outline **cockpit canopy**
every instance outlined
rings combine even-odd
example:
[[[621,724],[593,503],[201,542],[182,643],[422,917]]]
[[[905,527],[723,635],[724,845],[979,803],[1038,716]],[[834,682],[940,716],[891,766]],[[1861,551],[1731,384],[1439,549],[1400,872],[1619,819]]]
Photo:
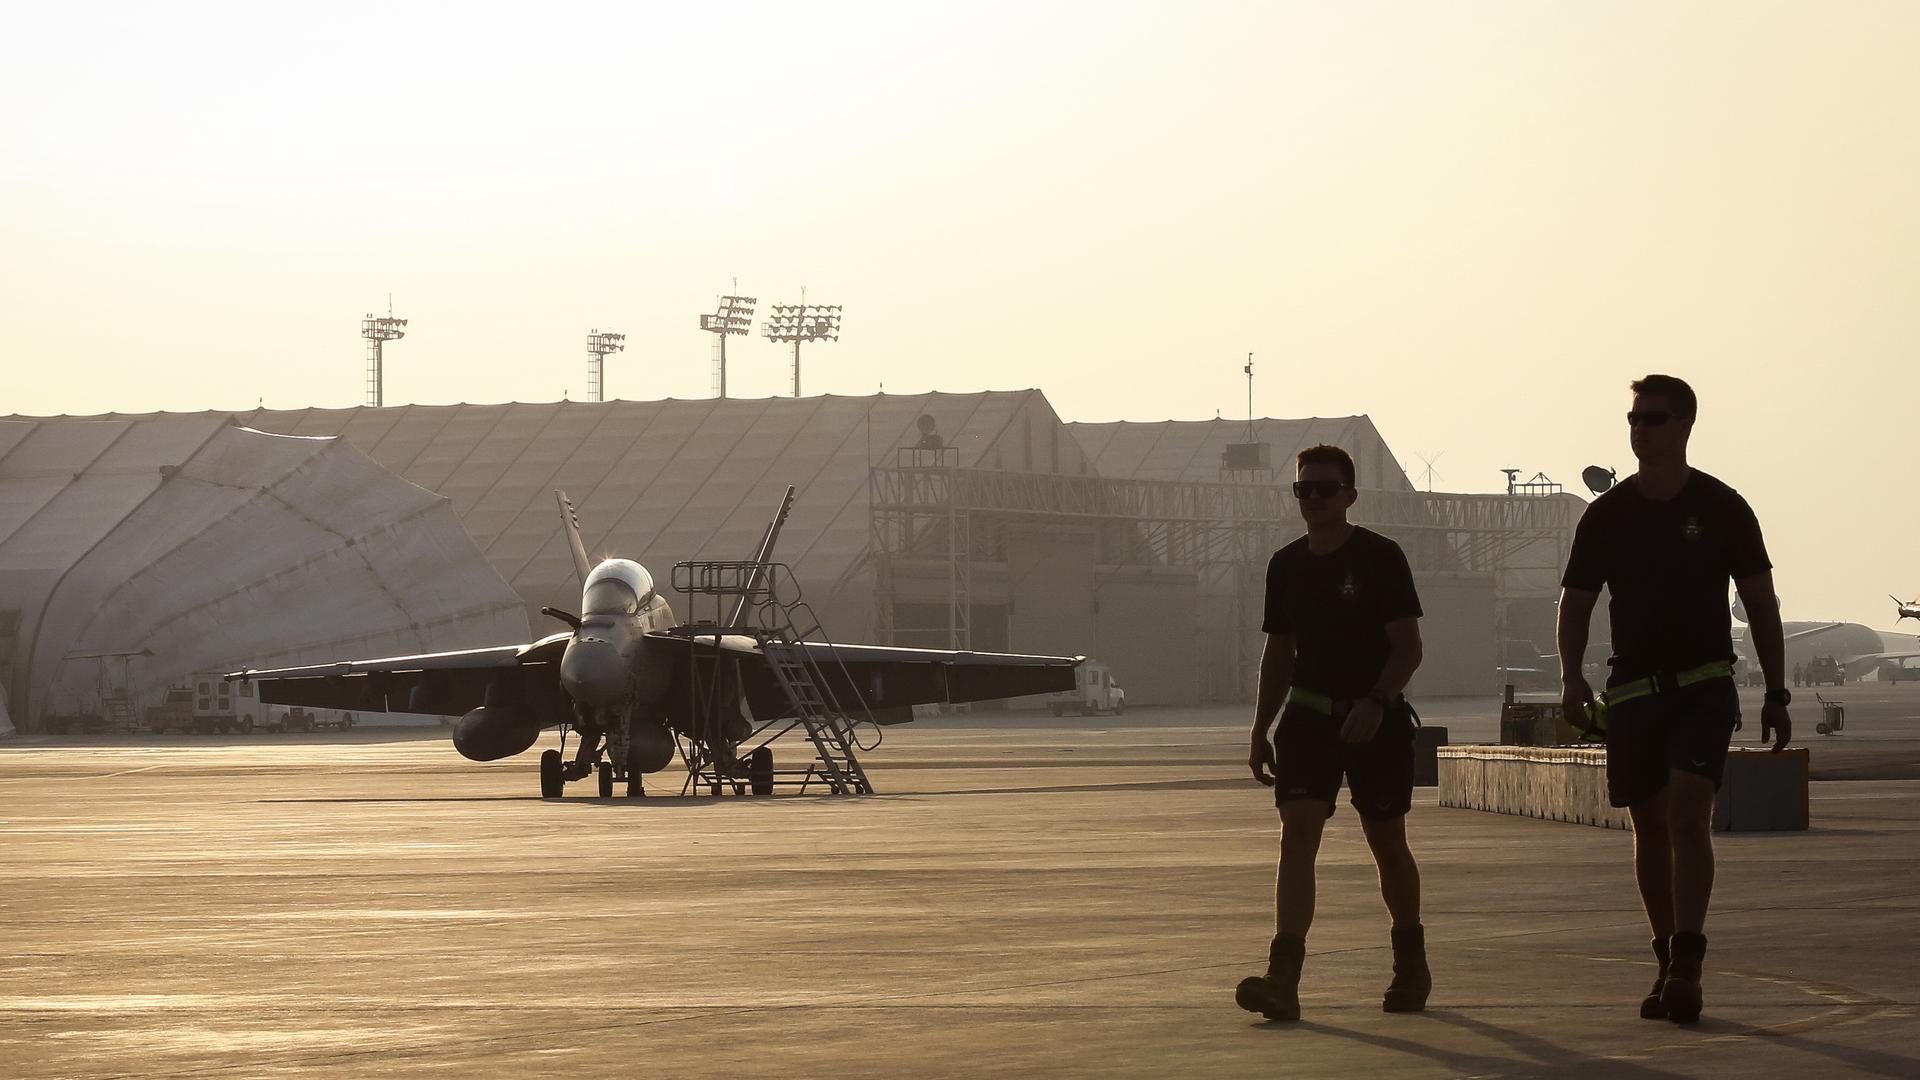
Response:
[[[650,602],[655,592],[654,582],[647,570],[636,562],[624,559],[610,559],[602,562],[590,572],[583,593],[582,616],[636,614]]]

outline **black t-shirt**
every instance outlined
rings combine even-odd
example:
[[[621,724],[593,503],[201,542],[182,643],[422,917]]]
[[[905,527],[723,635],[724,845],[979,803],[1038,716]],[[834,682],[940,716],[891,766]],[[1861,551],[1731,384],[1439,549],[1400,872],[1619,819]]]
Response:
[[[1595,499],[1579,521],[1562,585],[1595,593],[1605,584],[1609,592],[1614,673],[1634,677],[1657,671],[1680,671],[1718,659],[1734,659],[1727,582],[1771,570],[1758,521],[1746,501],[1733,489],[1702,471],[1694,470],[1677,496],[1663,502],[1646,498],[1635,475]]]
[[[1357,525],[1344,543],[1332,553],[1312,554],[1304,535],[1273,554],[1267,573],[1263,632],[1293,636],[1296,650],[1293,685],[1337,698],[1358,698],[1374,688],[1391,650],[1384,626],[1393,620],[1423,615],[1408,563],[1397,542]]]

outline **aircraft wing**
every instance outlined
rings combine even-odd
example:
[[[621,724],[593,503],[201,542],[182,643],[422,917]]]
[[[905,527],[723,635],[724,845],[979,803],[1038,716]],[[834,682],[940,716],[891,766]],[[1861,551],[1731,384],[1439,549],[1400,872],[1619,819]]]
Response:
[[[1841,622],[1835,622],[1798,631],[1785,635],[1783,641],[1788,642],[1801,640],[1826,633],[1847,625]]]
[[[565,706],[558,679],[559,661],[571,634],[563,632],[527,644],[272,669],[249,669],[225,675],[227,681],[251,681],[260,684],[260,698],[264,703],[359,711],[460,715],[484,703],[490,686],[499,683],[509,694],[547,713],[555,704]],[[553,713],[558,723],[568,714],[563,706]]]
[[[1889,652],[1857,655],[1846,658],[1842,664],[1850,677],[1856,677],[1874,669],[1883,663],[1893,663],[1911,659],[1920,658],[1920,651],[1912,652]]]
[[[873,645],[803,642],[800,646],[827,681],[826,690],[846,713],[860,718],[862,705],[880,723],[899,723],[911,720],[911,706],[921,704],[957,704],[1071,690],[1075,687],[1074,671],[1086,657],[934,650]],[[748,635],[726,635],[719,648],[742,657],[741,669],[749,707],[762,720],[783,716],[790,708],[758,642]]]

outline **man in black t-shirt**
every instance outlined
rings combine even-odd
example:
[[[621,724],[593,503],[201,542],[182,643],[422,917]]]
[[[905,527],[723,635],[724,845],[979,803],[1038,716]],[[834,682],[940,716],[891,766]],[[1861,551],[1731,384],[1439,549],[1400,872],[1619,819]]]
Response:
[[[1741,725],[1726,589],[1731,578],[1747,613],[1748,632],[1768,686],[1762,714],[1762,739],[1777,731],[1776,753],[1791,737],[1782,629],[1769,561],[1756,516],[1735,490],[1687,464],[1686,449],[1698,407],[1694,391],[1678,377],[1651,375],[1632,384],[1633,403],[1627,417],[1639,471],[1591,503],[1578,525],[1565,573],[1558,625],[1564,707],[1571,716],[1595,698],[1579,667],[1598,591],[1609,588],[1613,654],[1606,690],[1608,782],[1611,803],[1628,809],[1634,826],[1636,879],[1653,933],[1660,974],[1640,1008],[1643,1017],[1691,1024],[1700,1016],[1704,923],[1715,872],[1711,835],[1713,808],[1733,731]]]
[[[1344,776],[1379,872],[1381,891],[1393,920],[1394,978],[1383,999],[1385,1012],[1422,1010],[1432,987],[1420,918],[1420,881],[1404,830],[1413,784],[1413,713],[1400,695],[1422,658],[1417,619],[1423,615],[1406,558],[1394,541],[1348,522],[1347,511],[1355,501],[1353,460],[1337,446],[1315,446],[1298,454],[1294,490],[1308,532],[1273,555],[1267,574],[1263,651],[1249,765],[1257,782],[1273,787],[1282,825],[1281,850],[1276,882],[1276,933],[1270,944],[1268,973],[1241,981],[1235,995],[1241,1007],[1273,1019],[1299,1019],[1298,983],[1315,901],[1314,866],[1323,830]]]

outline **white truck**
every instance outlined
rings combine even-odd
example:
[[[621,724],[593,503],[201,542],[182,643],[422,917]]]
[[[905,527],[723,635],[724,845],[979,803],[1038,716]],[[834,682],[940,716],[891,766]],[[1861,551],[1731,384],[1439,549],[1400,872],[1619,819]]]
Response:
[[[207,734],[237,732],[249,735],[256,727],[267,725],[266,708],[257,700],[254,684],[228,684],[217,673],[193,675],[186,685],[168,687],[160,703],[146,710],[145,719],[150,730],[157,735],[173,728],[198,734]]]
[[[326,726],[348,729],[354,726],[353,713],[268,705],[258,700],[256,685],[250,682],[227,683],[219,674],[205,673],[192,676],[184,685],[168,687],[161,701],[144,712],[147,729],[158,735],[172,729],[199,734],[251,734],[254,730],[310,732]]]
[[[1114,682],[1110,672],[1103,664],[1088,660],[1075,669],[1076,689],[1049,694],[1046,699],[1049,712],[1057,717],[1073,711],[1083,715],[1097,715],[1103,713],[1122,714],[1125,710],[1125,691]]]

